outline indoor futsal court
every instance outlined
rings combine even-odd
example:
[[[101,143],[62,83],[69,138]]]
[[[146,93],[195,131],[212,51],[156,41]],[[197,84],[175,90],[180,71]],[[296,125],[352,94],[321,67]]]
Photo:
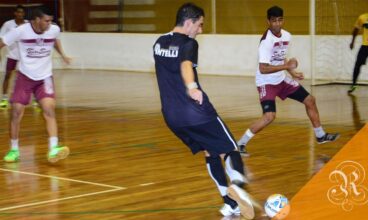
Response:
[[[56,113],[59,143],[70,148],[70,156],[56,163],[48,163],[48,140],[43,113],[39,106],[28,104],[20,128],[20,161],[9,164],[2,159],[9,149],[9,126],[12,108],[0,108],[0,220],[79,219],[84,220],[247,220],[240,216],[223,217],[219,211],[224,203],[206,168],[206,161],[202,153],[194,155],[168,128],[162,116],[160,95],[155,70],[153,45],[159,36],[172,30],[176,11],[185,0],[0,0],[0,25],[13,17],[13,9],[18,3],[24,6],[26,15],[40,5],[47,5],[53,12],[53,20],[61,29],[60,39],[66,55],[73,58],[69,66],[63,64],[62,59],[55,51],[52,56],[56,99]],[[308,92],[315,97],[323,129],[329,133],[340,133],[340,137],[334,142],[318,144],[304,105],[290,99],[283,101],[276,99],[277,117],[271,124],[251,139],[247,146],[250,157],[242,157],[249,183],[243,188],[250,194],[255,211],[255,220],[272,220],[265,214],[264,205],[270,195],[283,194],[288,198],[291,209],[285,220],[349,220],[368,219],[368,165],[368,67],[362,67],[357,89],[350,93],[354,63],[363,39],[358,34],[354,48],[349,48],[356,19],[368,9],[368,1],[362,0],[192,0],[205,10],[203,33],[198,38],[198,81],[220,116],[238,141],[250,125],[263,115],[255,80],[259,44],[263,33],[267,30],[266,9],[276,4],[284,9],[285,29],[292,34],[292,44],[288,58],[297,57],[298,70],[304,72],[305,78],[301,83]],[[6,51],[2,49],[0,63],[0,79],[4,78]],[[9,86],[14,86],[14,73]]]

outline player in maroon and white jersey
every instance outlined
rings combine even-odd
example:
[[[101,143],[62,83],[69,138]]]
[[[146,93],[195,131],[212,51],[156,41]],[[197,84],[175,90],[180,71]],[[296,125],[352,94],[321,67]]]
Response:
[[[282,28],[283,24],[283,9],[277,6],[274,6],[268,9],[267,14],[269,28],[264,34],[260,42],[259,49],[259,67],[256,74],[256,84],[259,94],[260,101],[263,111],[263,116],[249,127],[238,142],[241,151],[244,155],[248,155],[245,147],[249,140],[256,134],[272,122],[276,116],[276,105],[275,100],[277,96],[282,99],[290,98],[305,104],[307,114],[314,128],[315,135],[318,143],[323,143],[336,140],[340,134],[331,134],[325,132],[321,125],[318,111],[314,97],[307,92],[295,79],[300,80],[304,79],[303,73],[295,71],[298,64],[295,58],[288,60],[286,57],[291,38],[291,34]]]
[[[3,96],[1,101],[0,102],[0,107],[3,108],[7,108],[9,103],[8,98],[8,87],[11,74],[16,68],[16,65],[19,59],[19,54],[18,49],[16,44],[14,44],[7,47],[7,58],[6,69],[2,87]],[[11,20],[5,22],[2,26],[0,30],[0,37],[4,35],[10,31],[11,30],[29,21],[24,19],[25,15],[25,10],[23,6],[18,4],[15,8],[14,15],[15,18]]]
[[[43,112],[49,137],[49,146],[48,161],[53,162],[66,158],[69,153],[69,149],[64,146],[59,146],[58,142],[57,125],[55,114],[55,93],[52,75],[52,53],[54,46],[65,62],[69,64],[70,60],[63,52],[59,38],[60,28],[52,23],[53,16],[50,10],[43,6],[35,9],[32,14],[33,16],[31,21],[12,30],[0,38],[0,48],[16,43],[19,50],[19,68],[17,75],[13,93],[10,100],[12,107],[12,113],[10,127],[11,144],[11,149],[3,159],[7,162],[15,162],[19,160],[19,149],[18,140],[20,127],[20,123],[24,113],[25,107],[29,102],[32,93],[39,102]]]

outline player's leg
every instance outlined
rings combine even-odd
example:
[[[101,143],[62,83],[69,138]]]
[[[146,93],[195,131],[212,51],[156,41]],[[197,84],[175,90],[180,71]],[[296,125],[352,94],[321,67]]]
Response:
[[[3,96],[1,101],[0,102],[0,106],[1,108],[5,108],[8,107],[9,103],[8,99],[8,94],[9,82],[11,77],[11,73],[16,69],[17,60],[9,58],[7,58],[6,70],[2,86],[2,92]]]
[[[13,103],[12,106],[12,111],[10,125],[10,151],[5,155],[4,160],[6,162],[15,162],[19,160],[20,153],[19,152],[19,137],[20,125],[23,115],[24,115],[25,105],[18,103]]]
[[[280,91],[280,85],[264,85],[257,87],[257,88],[263,113],[262,117],[254,122],[252,124],[245,132],[242,136],[237,143],[238,144],[240,153],[244,156],[249,156],[248,152],[246,148],[247,143],[252,139],[254,135],[261,131],[264,128],[274,121],[276,114],[276,108],[275,99]]]
[[[20,124],[25,111],[25,107],[28,103],[31,95],[31,86],[24,75],[18,73],[14,88],[14,91],[11,98],[12,108],[10,123],[10,151],[4,156],[4,161],[9,162],[15,162],[19,160],[19,138]]]
[[[353,74],[352,83],[351,87],[348,91],[348,93],[351,93],[357,89],[357,82],[360,72],[361,66],[365,64],[368,54],[368,46],[361,46],[358,53],[354,67]]]
[[[224,168],[222,164],[221,158],[219,155],[215,156],[211,156],[207,151],[203,151],[205,152],[206,166],[209,174],[212,179],[215,183],[219,191],[222,198],[223,198],[224,204],[222,208],[220,210],[221,214],[225,216],[230,216],[234,214],[236,215],[240,215],[240,209],[236,201],[230,198],[227,194],[228,184],[225,173]]]
[[[253,206],[244,190],[241,188],[247,181],[245,177],[244,166],[234,138],[224,122],[218,116],[216,119],[205,124],[196,126],[189,130],[188,132],[196,143],[202,147],[207,152],[206,163],[209,168],[209,172],[212,178],[218,176],[215,181],[221,182],[219,190],[224,199],[225,204],[220,211],[224,216],[227,213],[239,214],[238,209],[240,206],[240,213],[249,219],[254,218],[254,211]],[[224,170],[227,175],[233,184],[229,187],[227,187],[226,177],[224,177]],[[231,204],[228,197],[236,201],[238,207],[235,207],[233,203]],[[225,163],[225,170],[220,159],[219,158],[219,157],[223,159]],[[224,187],[226,187],[227,195],[224,195]],[[232,190],[236,187],[236,191]],[[229,195],[229,191],[233,193]]]
[[[330,142],[336,140],[339,136],[338,132],[333,134],[331,133],[326,133],[322,127],[321,124],[318,109],[317,107],[315,98],[306,91],[303,86],[299,86],[298,89],[289,95],[287,96],[290,98],[300,102],[304,104],[306,109],[307,114],[311,122],[314,129],[315,135],[318,143],[323,143]]]
[[[224,202],[224,206],[220,210],[223,216],[237,215],[241,215],[240,209],[237,203],[227,195],[228,184],[224,168],[221,159],[220,155],[225,157],[226,152],[231,151],[236,148],[235,142],[232,143],[230,149],[224,149],[223,144],[224,138],[220,138],[216,139],[219,133],[223,134],[223,129],[220,123],[216,120],[211,122],[200,125],[178,128],[174,128],[169,126],[173,133],[183,141],[191,150],[193,154],[194,154],[200,151],[204,151],[207,170],[210,176],[215,183],[218,190]],[[226,141],[228,144],[229,140],[226,135]]]
[[[237,143],[239,147],[240,152],[245,156],[249,156],[249,154],[246,148],[247,143],[259,132],[262,130],[274,121],[276,117],[276,105],[274,100],[266,100],[261,102],[262,110],[263,108],[263,113],[262,117],[251,124],[251,126],[247,129],[243,135],[239,140]]]
[[[65,146],[59,146],[58,139],[58,130],[55,112],[55,107],[56,103],[55,101],[54,86],[52,76],[43,81],[35,87],[34,92],[36,99],[40,102],[41,107],[46,124],[47,131],[49,136],[49,145],[48,160],[53,163],[59,160],[64,159],[68,156],[69,152],[69,148]]]
[[[232,183],[242,187],[248,182],[245,176],[246,176],[244,169],[244,165],[240,154],[237,148],[236,142],[232,134],[226,125],[221,119],[220,117],[217,117],[217,120],[207,126],[213,131],[211,131],[208,129],[206,130],[212,132],[208,137],[216,136],[216,139],[212,141],[217,143],[210,144],[211,148],[217,148],[217,153],[219,153],[225,164],[225,170]]]

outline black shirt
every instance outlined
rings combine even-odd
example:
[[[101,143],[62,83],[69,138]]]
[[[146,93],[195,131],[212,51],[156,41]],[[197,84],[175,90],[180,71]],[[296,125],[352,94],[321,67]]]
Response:
[[[203,124],[215,119],[218,116],[216,111],[210,102],[208,97],[201,88],[199,83],[196,69],[198,57],[198,44],[196,40],[191,38],[186,35],[178,33],[169,33],[160,37],[159,37],[153,47],[156,73],[160,94],[163,115],[168,125],[174,127],[182,127]],[[191,61],[193,64],[193,69],[195,76],[195,80],[203,94],[203,101],[202,105],[198,104],[187,94],[187,90],[184,81],[182,77],[180,68],[183,61]]]

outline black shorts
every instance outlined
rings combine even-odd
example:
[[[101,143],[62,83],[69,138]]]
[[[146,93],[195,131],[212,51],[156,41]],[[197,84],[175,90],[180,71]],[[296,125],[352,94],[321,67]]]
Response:
[[[193,126],[174,128],[170,125],[169,127],[177,137],[183,141],[191,150],[193,154],[206,150],[210,155],[214,157],[219,155],[228,153],[237,149],[237,145],[232,135],[229,130],[221,119],[218,116],[216,119],[207,123],[202,124]]]

